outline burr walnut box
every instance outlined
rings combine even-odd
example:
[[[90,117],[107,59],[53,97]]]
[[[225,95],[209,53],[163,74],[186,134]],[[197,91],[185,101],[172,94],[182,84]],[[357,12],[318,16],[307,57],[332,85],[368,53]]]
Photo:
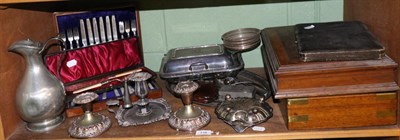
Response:
[[[296,45],[295,36],[295,29],[294,26],[267,28],[261,32],[262,40],[264,45],[261,49],[266,74],[271,84],[271,88],[274,94],[275,102],[278,102],[286,120],[289,130],[298,129],[334,128],[364,126],[396,124],[397,113],[397,94],[396,92],[399,88],[394,79],[394,71],[397,65],[392,59],[385,55],[380,59],[352,61],[336,61],[314,62],[306,62],[302,61]]]

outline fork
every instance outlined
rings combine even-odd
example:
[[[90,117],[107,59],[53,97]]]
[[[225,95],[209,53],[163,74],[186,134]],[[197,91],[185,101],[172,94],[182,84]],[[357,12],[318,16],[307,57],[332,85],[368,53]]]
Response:
[[[131,37],[130,36],[130,29],[131,31],[129,21],[124,21],[125,23],[125,31],[127,35],[127,38]]]
[[[66,49],[66,44],[65,44],[67,40],[66,39],[65,32],[64,31],[60,31],[59,33],[59,37],[62,39],[64,44],[63,45],[62,50],[65,51]]]
[[[73,42],[72,44],[73,40],[73,34],[71,29],[67,29],[67,39],[69,43],[69,49],[73,49]]]
[[[119,22],[119,33],[121,34],[121,38],[119,39],[123,39],[125,37],[123,36],[124,30],[124,25],[123,21],[119,21],[118,24]]]
[[[73,39],[74,39],[76,44],[76,48],[80,48],[80,41],[79,43],[80,38],[78,28],[74,28],[73,31]]]
[[[136,24],[136,20],[132,19],[131,22],[131,31],[133,32],[133,36],[136,36],[136,31],[137,29]]]

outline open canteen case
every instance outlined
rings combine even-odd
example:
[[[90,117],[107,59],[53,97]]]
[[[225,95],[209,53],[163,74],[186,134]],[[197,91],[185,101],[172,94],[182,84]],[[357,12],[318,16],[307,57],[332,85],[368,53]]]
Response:
[[[99,94],[98,101],[99,104],[94,103],[94,111],[105,109],[105,100],[118,98],[123,96],[123,79],[134,71],[141,71],[148,72],[154,76],[149,82],[149,98],[158,98],[162,96],[161,90],[155,81],[156,73],[148,68],[144,67],[143,52],[141,42],[138,11],[132,7],[130,8],[99,11],[71,12],[62,13],[58,12],[54,13],[59,37],[65,42],[58,52],[48,53],[45,57],[45,62],[50,72],[58,78],[64,84],[67,95],[68,108],[74,108],[75,106],[71,101],[77,95],[82,92],[91,91]],[[74,115],[69,114],[67,108],[67,116],[71,117],[80,114],[75,111]],[[131,85],[129,89],[131,95],[133,90]],[[133,100],[137,100],[136,96],[130,96]],[[81,91],[78,93],[74,92]],[[80,110],[80,108],[75,109]]]

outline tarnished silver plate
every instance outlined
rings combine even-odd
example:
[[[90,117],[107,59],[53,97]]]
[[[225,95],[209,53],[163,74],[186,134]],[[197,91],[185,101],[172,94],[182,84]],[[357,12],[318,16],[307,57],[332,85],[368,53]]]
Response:
[[[244,63],[240,54],[234,54],[230,51],[226,51],[224,47],[218,44],[213,45],[193,46],[194,47],[177,48],[169,50],[167,54],[163,58],[160,70],[160,77],[170,82],[178,83],[178,81],[189,80],[212,79],[218,77],[235,76],[238,72],[244,68]]]

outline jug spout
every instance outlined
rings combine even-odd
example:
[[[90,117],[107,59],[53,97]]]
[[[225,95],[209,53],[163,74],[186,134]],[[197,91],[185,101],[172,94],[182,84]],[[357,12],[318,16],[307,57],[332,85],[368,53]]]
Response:
[[[36,52],[40,51],[41,47],[41,44],[39,42],[35,42],[29,39],[25,39],[27,40],[23,40],[13,43],[9,49],[7,50],[10,52],[12,52],[20,54],[25,54],[29,53]]]

